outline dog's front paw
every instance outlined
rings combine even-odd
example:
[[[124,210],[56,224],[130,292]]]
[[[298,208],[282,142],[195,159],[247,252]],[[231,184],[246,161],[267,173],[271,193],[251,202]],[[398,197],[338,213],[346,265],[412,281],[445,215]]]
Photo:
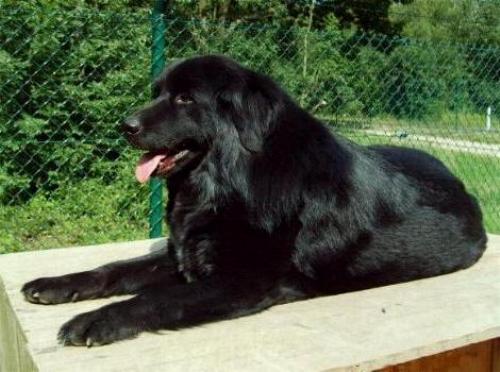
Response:
[[[98,275],[92,272],[83,272],[56,277],[40,278],[29,282],[24,285],[21,290],[26,300],[33,303],[42,304],[57,304],[77,301],[100,296],[103,287],[102,282]]]
[[[81,314],[75,317],[63,325],[58,334],[58,341],[64,345],[85,346],[89,347],[107,344],[136,336],[140,330],[129,323],[130,318],[117,312],[109,308],[104,308],[94,311]]]

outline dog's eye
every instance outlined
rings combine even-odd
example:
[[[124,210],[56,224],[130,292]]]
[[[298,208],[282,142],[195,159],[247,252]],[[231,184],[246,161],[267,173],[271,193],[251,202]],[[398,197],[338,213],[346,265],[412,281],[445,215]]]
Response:
[[[183,93],[176,95],[174,101],[177,104],[190,104],[194,102],[192,97],[187,94]]]

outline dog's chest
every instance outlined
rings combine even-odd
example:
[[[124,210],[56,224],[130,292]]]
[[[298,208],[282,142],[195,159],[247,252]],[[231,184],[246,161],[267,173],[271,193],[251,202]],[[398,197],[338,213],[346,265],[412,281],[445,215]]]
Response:
[[[167,217],[170,228],[170,238],[173,243],[174,255],[178,265],[178,269],[185,277],[189,281],[210,274],[213,269],[213,262],[214,248],[210,231],[211,219],[210,212],[206,210],[195,195],[188,192],[177,193],[169,202],[171,203]]]

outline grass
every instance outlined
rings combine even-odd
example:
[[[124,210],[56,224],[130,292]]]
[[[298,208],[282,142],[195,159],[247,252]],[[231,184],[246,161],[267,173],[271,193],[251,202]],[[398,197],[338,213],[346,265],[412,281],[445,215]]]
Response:
[[[38,194],[26,204],[13,206],[0,206],[0,253],[4,253],[79,245],[86,245],[131,240],[144,239],[148,237],[148,227],[147,208],[148,188],[137,186],[131,175],[128,184],[124,184],[123,180],[111,185],[104,184],[101,180],[90,179],[60,189],[50,195]]]
[[[148,187],[138,185],[132,174],[133,164],[129,165],[124,169],[118,180],[112,184],[106,184],[101,180],[89,179],[63,187],[50,194],[38,194],[26,204],[5,206],[0,206],[0,253],[112,242],[148,238]],[[356,142],[365,144],[388,143],[418,148],[428,151],[446,163],[456,175],[463,179],[469,191],[478,197],[483,209],[486,228],[491,233],[500,233],[500,166],[500,160],[495,157],[475,155],[431,147],[427,144],[391,137],[369,136],[361,132],[353,132],[345,134]]]

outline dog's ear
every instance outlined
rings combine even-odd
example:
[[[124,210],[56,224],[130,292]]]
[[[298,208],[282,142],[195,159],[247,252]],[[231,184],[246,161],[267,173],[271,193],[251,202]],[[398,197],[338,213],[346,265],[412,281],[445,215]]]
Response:
[[[272,128],[272,124],[276,117],[276,103],[271,94],[267,92],[263,84],[268,82],[252,81],[239,84],[234,84],[220,91],[218,95],[218,102],[221,108],[228,116],[238,133],[239,138],[242,145],[245,149],[251,152],[258,152],[262,150],[263,143]]]

